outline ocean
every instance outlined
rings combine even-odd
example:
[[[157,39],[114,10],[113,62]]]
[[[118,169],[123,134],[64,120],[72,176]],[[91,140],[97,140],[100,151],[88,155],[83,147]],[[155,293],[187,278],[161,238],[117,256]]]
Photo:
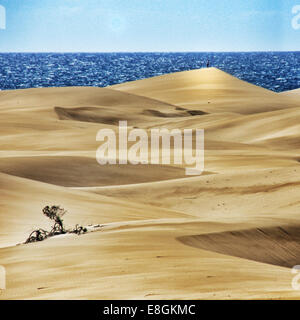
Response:
[[[191,70],[206,67],[206,63],[209,59],[212,67],[216,67],[241,79],[262,87],[278,92],[300,88],[300,52],[249,52],[247,53],[0,53],[0,90],[61,86],[92,86],[105,87],[111,85],[180,71]]]

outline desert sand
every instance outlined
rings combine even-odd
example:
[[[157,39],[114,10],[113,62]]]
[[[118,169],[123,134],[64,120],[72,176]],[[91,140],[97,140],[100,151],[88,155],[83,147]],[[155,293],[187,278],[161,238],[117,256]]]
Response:
[[[6,290],[1,292],[0,299],[300,299],[300,291],[293,290],[291,268],[300,263],[300,90],[295,90],[279,94],[247,83],[215,68],[209,68],[166,75],[104,88],[78,87],[0,91],[0,264],[6,268],[7,277]],[[95,136],[100,128],[111,128],[118,130],[118,120],[127,120],[130,126],[149,130],[153,128],[205,129],[205,172],[200,176],[186,176],[183,168],[175,165],[101,166],[96,162],[96,151],[99,146]],[[78,224],[86,226],[101,224],[101,228],[80,236],[72,235],[57,236],[38,243],[22,244],[34,229],[49,228],[50,222],[40,213],[45,205],[60,205],[69,211],[64,220],[67,226]]]

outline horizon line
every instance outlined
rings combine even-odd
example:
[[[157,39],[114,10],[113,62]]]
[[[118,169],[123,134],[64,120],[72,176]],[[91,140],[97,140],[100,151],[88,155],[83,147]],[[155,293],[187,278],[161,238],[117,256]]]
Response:
[[[253,51],[0,51],[0,54],[19,53],[25,53],[40,54],[44,53],[46,54],[53,53],[58,54],[77,53],[98,54],[126,53],[180,53],[279,53],[300,52],[300,50],[255,50]]]

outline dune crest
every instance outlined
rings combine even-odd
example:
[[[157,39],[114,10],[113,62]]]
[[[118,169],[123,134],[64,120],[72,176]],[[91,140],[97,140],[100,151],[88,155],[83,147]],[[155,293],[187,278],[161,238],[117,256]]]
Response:
[[[209,68],[180,72],[142,80],[111,86],[112,89],[152,98],[186,108],[199,108],[205,112],[209,113],[232,112],[242,114],[251,114],[279,110],[299,106],[299,103],[290,98],[256,86],[238,79],[216,68]]]

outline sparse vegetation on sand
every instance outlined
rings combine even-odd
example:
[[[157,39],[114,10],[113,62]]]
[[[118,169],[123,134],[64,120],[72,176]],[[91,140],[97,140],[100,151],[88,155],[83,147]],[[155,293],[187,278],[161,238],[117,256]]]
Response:
[[[42,211],[45,216],[54,221],[54,223],[50,232],[47,231],[43,229],[39,229],[35,230],[30,234],[25,243],[25,244],[42,241],[50,237],[70,233],[77,234],[79,235],[87,232],[87,228],[86,228],[82,226],[76,225],[74,229],[69,230],[65,228],[62,217],[67,213],[67,211],[59,206],[51,206],[53,207],[46,206]]]

